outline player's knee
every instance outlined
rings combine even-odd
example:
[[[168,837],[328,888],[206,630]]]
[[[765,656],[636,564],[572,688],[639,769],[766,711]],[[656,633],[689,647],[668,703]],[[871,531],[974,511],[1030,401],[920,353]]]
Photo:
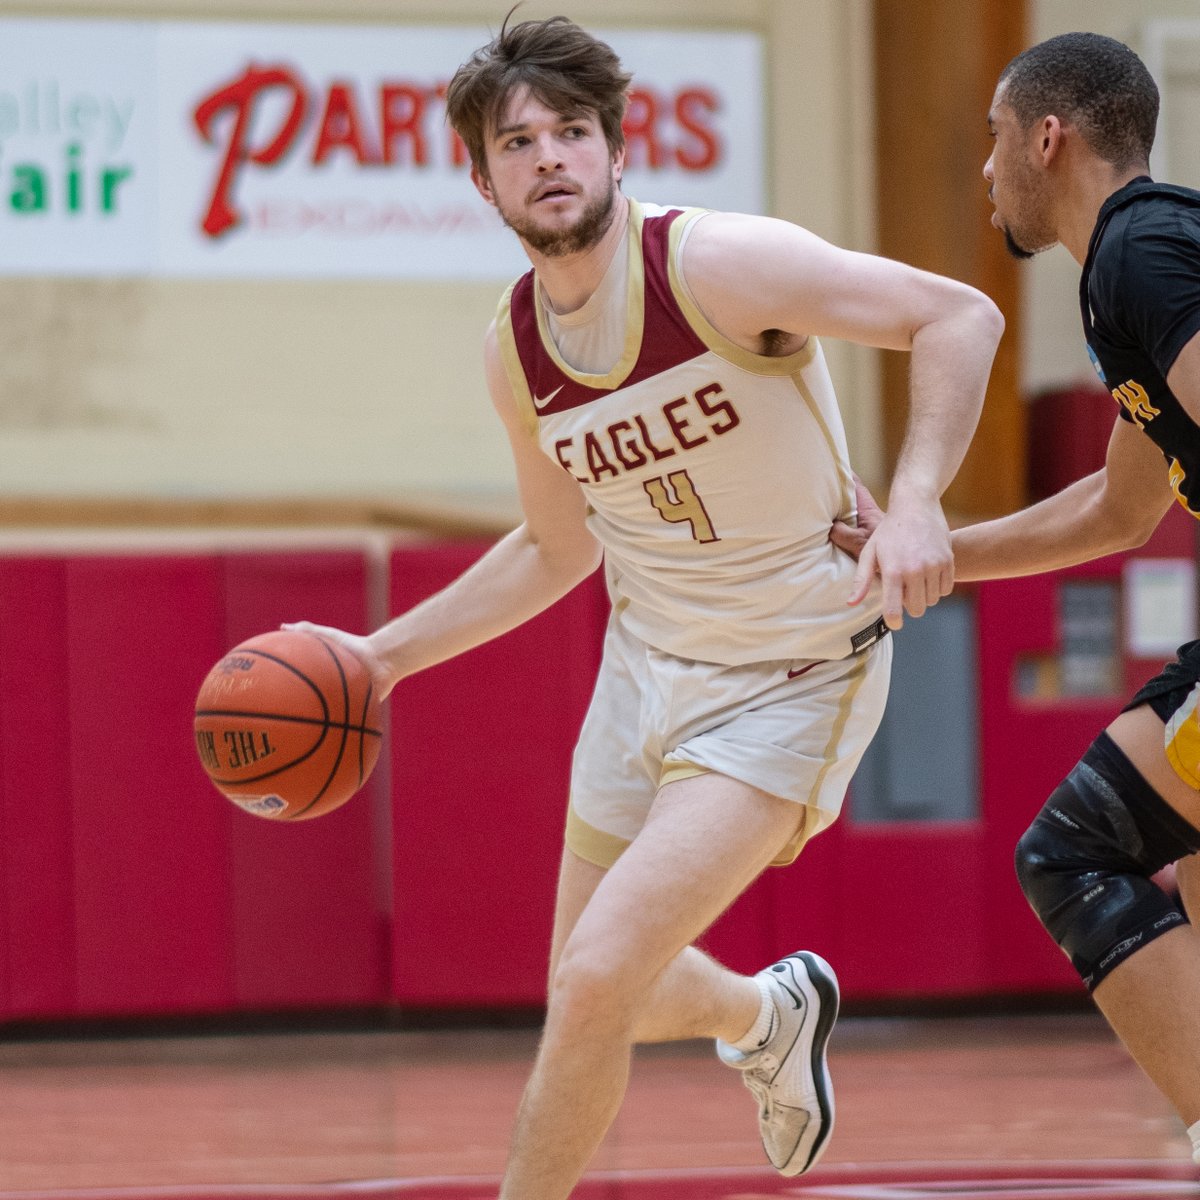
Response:
[[[1117,965],[1160,935],[1187,919],[1149,877],[1164,865],[1187,853],[1200,836],[1163,802],[1111,740],[1102,734],[1049,799],[1018,843],[1015,856],[1018,879],[1030,905],[1052,937],[1067,954],[1087,987],[1094,989]]]
[[[1040,817],[1023,833],[1015,848],[1014,863],[1019,884],[1026,899],[1042,923],[1046,924],[1054,888],[1052,880],[1057,868],[1053,847],[1047,844],[1044,827]]]
[[[610,961],[601,953],[588,953],[586,949],[576,952],[569,944],[561,957],[551,983],[548,1007],[559,1024],[599,1031],[602,1026],[629,1024],[633,1015],[628,1011],[631,990],[624,983],[619,964]]]

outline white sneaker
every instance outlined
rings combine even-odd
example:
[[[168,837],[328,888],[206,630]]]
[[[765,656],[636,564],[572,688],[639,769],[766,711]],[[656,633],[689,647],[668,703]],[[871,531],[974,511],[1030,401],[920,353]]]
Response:
[[[815,1165],[825,1148],[834,1125],[834,1099],[826,1062],[826,1046],[838,1013],[839,995],[836,977],[830,965],[813,952],[803,951],[790,955],[757,974],[769,983],[777,1012],[777,1028],[763,1048],[745,1054],[718,1039],[717,1052],[722,1061],[742,1072],[743,1081],[758,1101],[760,1131],[767,1158],[785,1176],[801,1175]]]

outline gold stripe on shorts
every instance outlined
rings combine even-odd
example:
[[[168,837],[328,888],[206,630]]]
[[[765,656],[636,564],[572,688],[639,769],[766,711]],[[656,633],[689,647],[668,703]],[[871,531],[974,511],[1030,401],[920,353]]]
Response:
[[[839,703],[839,710],[833,724],[830,737],[824,752],[824,760],[809,797],[808,805],[815,806],[828,772],[838,760],[837,749],[850,716],[852,704],[867,675],[867,655],[861,653],[854,656],[851,679],[845,690]]]
[[[630,843],[624,839],[597,829],[581,818],[572,806],[568,806],[565,841],[568,848],[580,858],[604,869],[612,867]]]
[[[664,763],[658,782],[659,788],[673,782],[709,773],[709,769],[685,760],[667,758]]]

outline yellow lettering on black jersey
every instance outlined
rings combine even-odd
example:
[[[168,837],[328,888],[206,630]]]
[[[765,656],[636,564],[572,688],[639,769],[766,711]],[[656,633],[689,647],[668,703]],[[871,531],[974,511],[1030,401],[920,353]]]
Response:
[[[1127,411],[1138,428],[1143,429],[1148,422],[1160,414],[1160,410],[1156,408],[1150,403],[1148,395],[1144,388],[1134,380],[1130,380],[1112,389],[1112,395]]]
[[[1185,471],[1177,459],[1171,458],[1169,468],[1169,483],[1177,500],[1192,516],[1200,518],[1200,514],[1191,508],[1183,491],[1183,485],[1186,479]]]

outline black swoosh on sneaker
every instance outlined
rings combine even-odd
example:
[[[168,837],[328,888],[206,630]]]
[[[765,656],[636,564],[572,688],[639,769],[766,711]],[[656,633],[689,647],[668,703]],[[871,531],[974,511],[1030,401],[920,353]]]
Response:
[[[779,985],[793,1001],[794,1008],[798,1010],[802,1007],[803,1003],[802,997],[782,980],[777,980]],[[788,963],[781,962],[772,966],[771,970],[781,975],[789,971]]]

